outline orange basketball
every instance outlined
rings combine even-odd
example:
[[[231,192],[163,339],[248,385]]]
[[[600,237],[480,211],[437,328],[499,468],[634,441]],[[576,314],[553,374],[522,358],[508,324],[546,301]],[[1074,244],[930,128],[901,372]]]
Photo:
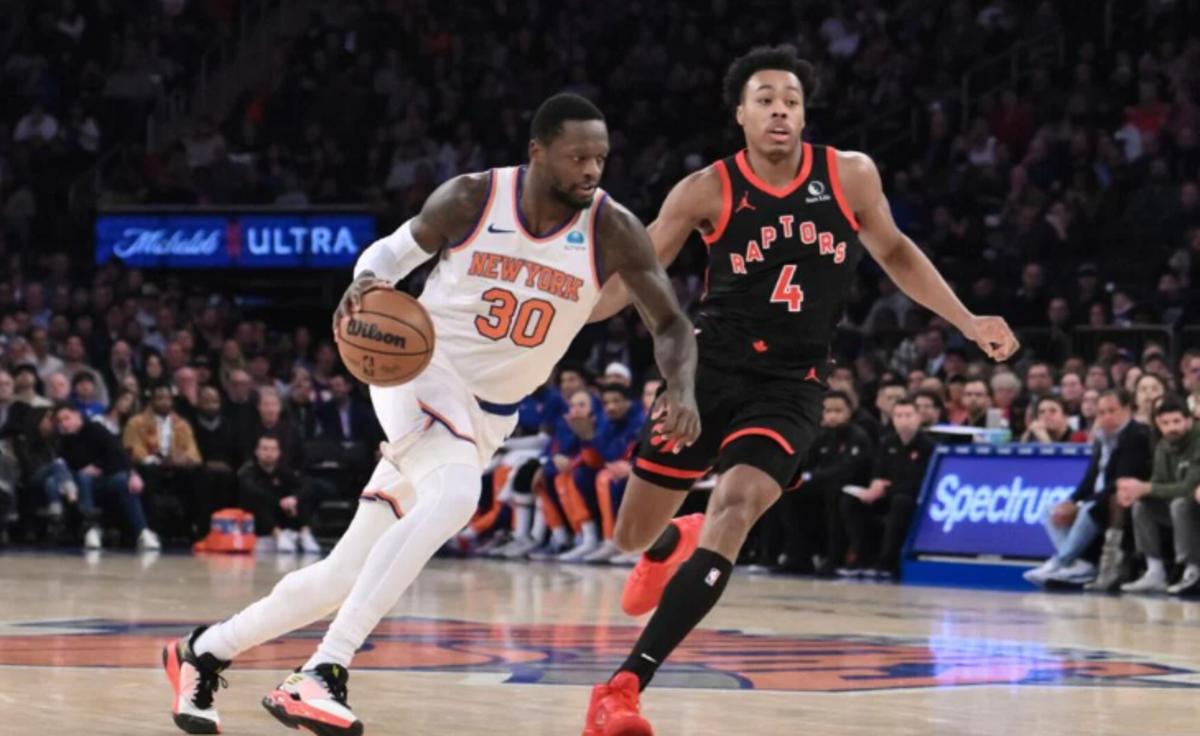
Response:
[[[391,289],[375,289],[365,293],[362,298],[362,309],[343,318],[339,326],[338,347],[342,360],[353,375],[364,383],[384,387],[401,385],[413,379],[425,369],[432,357],[435,339],[432,321],[424,308],[413,296]]]

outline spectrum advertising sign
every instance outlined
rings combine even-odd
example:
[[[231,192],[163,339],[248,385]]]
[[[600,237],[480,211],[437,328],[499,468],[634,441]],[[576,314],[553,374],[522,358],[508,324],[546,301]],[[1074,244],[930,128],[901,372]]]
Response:
[[[344,268],[352,266],[361,251],[377,238],[375,216],[366,212],[271,210],[256,209],[252,211],[225,210],[217,211],[166,210],[106,212],[97,215],[95,225],[95,258],[98,265],[117,260],[130,267],[183,269]]]
[[[1021,558],[1045,558],[1055,552],[1041,522],[1048,508],[1065,499],[1075,490],[1089,463],[1091,447],[1087,445],[957,445],[939,447],[933,457],[923,487],[919,509],[909,540],[909,556],[946,555],[975,557],[990,556]]]

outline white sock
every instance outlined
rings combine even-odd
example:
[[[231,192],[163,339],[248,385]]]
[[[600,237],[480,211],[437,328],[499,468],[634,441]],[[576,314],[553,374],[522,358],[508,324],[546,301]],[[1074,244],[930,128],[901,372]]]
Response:
[[[587,521],[582,524],[582,533],[583,538],[582,543],[584,546],[591,547],[598,546],[600,542],[600,536],[597,522],[593,521]]]
[[[571,540],[567,527],[564,525],[552,530],[552,541],[560,547],[565,547]]]
[[[1152,575],[1160,577],[1165,577],[1165,569],[1162,559],[1148,556],[1146,559],[1147,565],[1147,575]]]
[[[536,542],[540,544],[544,538],[547,530],[547,525],[543,514],[537,513],[533,514],[532,528],[530,529],[529,536]]]
[[[480,470],[477,466],[454,464],[438,467],[415,482],[418,498],[415,507],[381,537],[369,553],[359,576],[317,650],[302,669],[309,670],[322,663],[334,663],[349,667],[354,654],[385,615],[391,610],[435,552],[470,520],[477,507],[479,498]]]
[[[396,518],[388,506],[382,503],[360,503],[350,526],[326,559],[289,574],[280,580],[269,595],[257,601],[225,621],[212,625],[197,639],[194,649],[197,654],[210,653],[221,660],[231,660],[243,652],[322,618],[337,608],[349,592],[372,547],[385,532],[396,525]]]
[[[529,534],[533,516],[532,507],[515,501],[513,508],[514,508],[514,526],[513,528],[514,536],[523,537]]]

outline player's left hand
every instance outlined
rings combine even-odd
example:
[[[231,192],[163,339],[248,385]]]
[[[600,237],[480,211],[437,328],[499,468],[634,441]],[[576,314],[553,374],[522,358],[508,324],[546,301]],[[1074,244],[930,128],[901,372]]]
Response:
[[[701,428],[698,410],[693,392],[682,392],[668,387],[659,397],[652,408],[651,419],[658,423],[655,427],[656,433],[664,437],[672,448],[673,452],[677,454],[685,447],[690,446],[700,435]]]
[[[992,359],[998,362],[1003,362],[1016,353],[1020,346],[1019,342],[1004,318],[996,316],[973,316],[964,332],[965,336],[974,342]]]

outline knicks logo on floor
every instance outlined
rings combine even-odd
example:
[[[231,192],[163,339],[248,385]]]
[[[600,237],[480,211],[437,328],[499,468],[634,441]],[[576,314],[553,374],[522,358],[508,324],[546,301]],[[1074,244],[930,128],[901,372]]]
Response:
[[[1200,673],[1134,656],[1094,650],[1047,648],[1040,645],[960,639],[925,640],[893,637],[752,635],[734,631],[696,630],[658,673],[655,684],[664,687],[773,690],[799,692],[842,692],[996,685],[1200,688]],[[354,668],[451,673],[497,673],[499,682],[577,685],[590,684],[611,672],[635,641],[639,630],[633,626],[507,625],[435,619],[400,618],[384,620],[355,659]],[[126,622],[91,619],[10,624],[0,627],[0,666],[78,666],[152,668],[159,643],[193,625],[186,622]],[[238,669],[289,669],[309,655],[323,633],[324,626],[307,628],[238,657]]]

